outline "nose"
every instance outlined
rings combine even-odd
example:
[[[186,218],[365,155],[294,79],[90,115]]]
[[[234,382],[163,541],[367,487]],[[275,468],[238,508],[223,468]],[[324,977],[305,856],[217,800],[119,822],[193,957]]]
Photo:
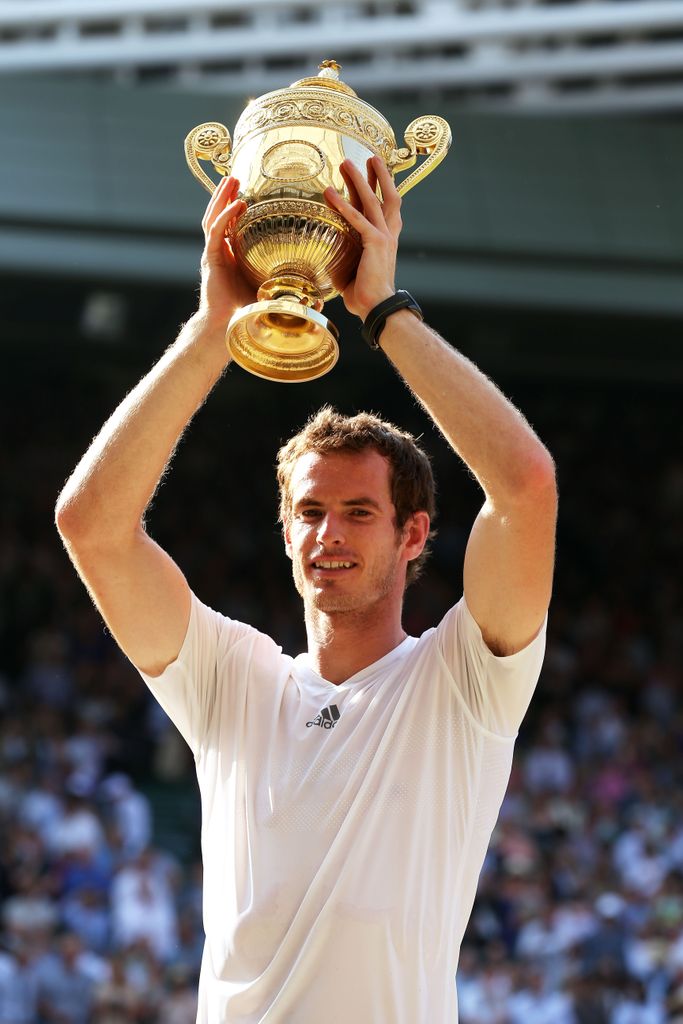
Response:
[[[317,542],[322,546],[331,545],[335,544],[339,545],[344,543],[344,536],[341,519],[340,517],[331,512],[327,512],[319,522],[316,537]]]

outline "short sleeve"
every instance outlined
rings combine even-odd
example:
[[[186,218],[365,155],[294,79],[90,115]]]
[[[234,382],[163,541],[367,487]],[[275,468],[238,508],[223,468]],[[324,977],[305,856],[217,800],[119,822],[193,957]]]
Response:
[[[547,616],[533,640],[523,649],[508,656],[495,656],[484,641],[480,628],[470,611],[464,597],[444,616],[436,631],[439,650],[450,671],[456,688],[471,714],[480,726],[500,736],[514,737],[517,733],[528,707],[539,677],[544,657]]]
[[[190,618],[186,635],[177,658],[159,676],[149,676],[140,670],[140,674],[156,699],[183,736],[195,755],[205,732],[216,699],[218,683],[218,667],[229,651],[245,637],[256,632],[252,627],[228,618],[205,605],[192,593]]]

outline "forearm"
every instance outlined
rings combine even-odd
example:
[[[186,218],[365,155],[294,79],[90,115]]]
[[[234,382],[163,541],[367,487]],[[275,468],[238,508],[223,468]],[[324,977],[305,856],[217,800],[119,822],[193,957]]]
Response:
[[[523,416],[492,382],[467,358],[449,345],[425,324],[420,323],[410,311],[402,310],[388,318],[380,337],[380,346],[454,449],[472,471],[488,498],[495,504],[513,500],[538,486],[546,486],[554,480],[553,462],[548,452]]]
[[[182,433],[221,375],[229,360],[224,338],[226,325],[196,314],[183,328],[176,341],[153,368],[128,395],[103,427],[65,485],[57,505],[57,523],[63,536],[98,543],[128,537],[137,529]]]
[[[379,338],[381,347],[453,447],[475,475],[491,502],[501,505],[535,490],[538,484],[552,491],[554,484],[553,460],[523,417],[503,395],[468,359],[456,351],[406,309],[389,315]],[[332,189],[326,190],[325,198],[359,233],[363,243],[363,252],[355,278],[342,294],[348,310],[364,320],[377,305],[394,293],[396,251],[402,223],[400,215],[401,200],[389,171],[382,160],[374,156],[368,163],[368,179],[349,161],[340,165],[355,205]],[[376,187],[379,183],[383,199],[380,204]]]

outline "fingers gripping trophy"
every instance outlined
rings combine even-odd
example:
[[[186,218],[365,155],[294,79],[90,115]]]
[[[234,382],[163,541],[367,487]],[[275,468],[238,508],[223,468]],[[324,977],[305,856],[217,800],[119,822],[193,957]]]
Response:
[[[401,196],[431,172],[444,159],[452,140],[449,126],[443,118],[427,114],[412,121],[404,133],[405,146],[399,148],[387,119],[339,79],[340,64],[328,59],[321,64],[319,74],[251,101],[238,119],[233,140],[225,125],[213,121],[196,126],[185,139],[185,155],[191,171],[211,194],[217,187],[199,164],[207,160],[220,175],[228,175],[242,183],[239,196],[247,208],[228,226],[227,240],[242,277],[256,290],[257,301],[238,308],[228,324],[226,342],[233,359],[246,370],[266,379],[290,382],[311,380],[328,372],[338,360],[338,330],[322,312],[325,301],[343,292],[357,271],[363,247],[359,232],[324,199],[330,187],[358,209],[358,194],[351,175],[342,166],[347,160],[364,175],[373,157],[379,158],[392,176],[415,165],[418,155],[426,155],[425,161],[396,187]],[[371,173],[368,179],[381,199],[381,177]]]

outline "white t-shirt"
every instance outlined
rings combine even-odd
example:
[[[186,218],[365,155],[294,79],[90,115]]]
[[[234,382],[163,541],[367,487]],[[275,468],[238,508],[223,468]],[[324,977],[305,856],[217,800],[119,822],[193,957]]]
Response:
[[[527,648],[506,658],[492,655],[463,599],[419,639],[411,637],[339,686],[322,679],[311,667],[307,656],[287,657],[267,635],[209,609],[193,596],[189,629],[178,658],[158,678],[143,677],[194,752],[201,795],[205,944],[200,984],[198,1022],[206,1024],[451,1024],[457,1020],[455,973],[461,941],[471,911],[481,866],[509,779],[514,739],[539,676],[544,650],[545,625]]]

